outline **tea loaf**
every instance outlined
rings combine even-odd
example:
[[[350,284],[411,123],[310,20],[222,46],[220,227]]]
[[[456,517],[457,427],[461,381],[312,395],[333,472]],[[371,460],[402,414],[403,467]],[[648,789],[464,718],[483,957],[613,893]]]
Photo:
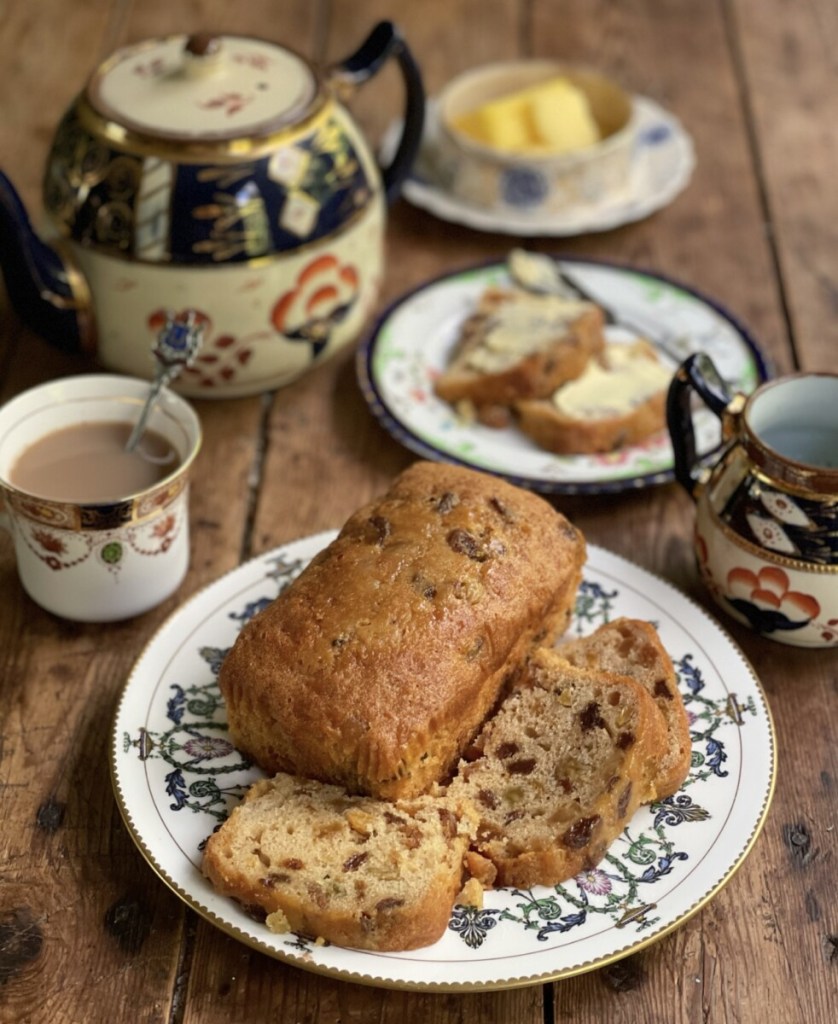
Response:
[[[691,745],[689,721],[670,656],[662,644],[656,629],[649,622],[623,617],[600,626],[592,635],[560,644],[556,652],[573,665],[630,676],[643,685],[656,702],[667,727],[667,747],[660,760],[655,782],[658,798],[674,794],[680,787],[689,771],[691,760]]]
[[[540,448],[559,454],[593,454],[639,443],[665,427],[665,400],[672,373],[660,363],[652,346],[643,339],[630,344],[609,343],[601,356],[592,358],[577,377],[559,387],[547,398],[520,400],[514,406],[518,425]]]
[[[444,931],[464,876],[463,858],[477,819],[469,805],[454,798],[422,797],[394,804],[350,795],[338,787],[280,774],[255,783],[218,831],[206,841],[202,870],[219,892],[265,914],[267,926],[275,932],[292,931],[340,945],[381,951],[411,949],[434,943]]]
[[[349,791],[390,798],[418,795],[443,779],[538,642],[548,642],[566,629],[586,556],[583,535],[542,498],[481,472],[445,464],[417,462],[398,477],[387,494],[353,514],[338,535],[272,604],[245,625],[223,663],[218,678],[234,743],[270,774],[283,771],[345,786]]]
[[[548,295],[540,295],[520,289],[489,288],[482,295],[474,312],[464,323],[448,366],[435,383],[435,392],[451,404],[467,400],[477,406],[510,406],[515,400],[548,396],[563,383],[580,375],[591,356],[603,350],[603,313],[594,303]]]
[[[470,871],[488,885],[525,887],[557,884],[597,864],[641,803],[654,799],[658,760],[667,743],[664,722],[654,701],[639,683],[620,675],[577,668],[546,647],[533,654],[521,687],[506,699],[475,740],[448,789],[448,795],[473,802],[481,816],[476,840],[467,860]]]

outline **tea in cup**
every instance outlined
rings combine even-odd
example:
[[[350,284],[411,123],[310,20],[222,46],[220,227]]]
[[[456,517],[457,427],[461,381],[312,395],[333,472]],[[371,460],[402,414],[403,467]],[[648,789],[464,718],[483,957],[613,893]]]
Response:
[[[675,374],[668,394],[668,425],[674,452],[676,477],[696,502],[695,546],[699,571],[714,598],[730,615],[771,639],[803,647],[838,647],[838,374],[798,373],[765,382],[749,396],[729,394],[712,361],[702,352],[687,359]],[[711,460],[697,458],[691,415],[691,397],[696,394],[722,421],[722,446]]]
[[[125,448],[149,392],[149,382],[117,375],[93,374],[55,380],[26,391],[0,407],[0,522],[13,536],[18,571],[24,590],[44,609],[70,620],[101,623],[128,618],[149,610],[172,594],[184,579],[189,563],[188,487],[190,470],[201,443],[201,425],[191,405],[171,391],[162,389],[150,413],[147,427],[134,451]]]

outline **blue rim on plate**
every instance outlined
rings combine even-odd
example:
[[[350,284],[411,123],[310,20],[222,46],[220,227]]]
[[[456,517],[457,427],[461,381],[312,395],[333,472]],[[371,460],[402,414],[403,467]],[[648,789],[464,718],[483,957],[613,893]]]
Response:
[[[459,329],[485,286],[509,284],[505,262],[488,262],[440,275],[404,294],[386,308],[357,350],[356,368],[359,385],[372,414],[399,443],[424,458],[471,467],[498,475],[517,485],[546,494],[586,495],[616,493],[671,482],[674,478],[671,446],[664,432],[642,445],[596,456],[558,456],[541,450],[513,427],[500,430],[462,422],[451,407],[433,394],[433,380],[445,366]],[[667,347],[661,358],[673,368],[694,351],[707,351],[733,391],[749,392],[770,375],[767,359],[745,325],[717,302],[669,276],[608,261],[555,257],[587,294],[632,326],[607,327],[608,336],[644,336]],[[694,413],[699,454],[708,455],[721,444],[719,420],[705,408]]]

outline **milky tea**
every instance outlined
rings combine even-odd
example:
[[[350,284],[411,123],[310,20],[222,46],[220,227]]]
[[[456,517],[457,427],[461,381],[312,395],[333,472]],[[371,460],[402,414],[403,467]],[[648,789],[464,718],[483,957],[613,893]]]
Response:
[[[133,428],[131,423],[115,421],[88,421],[70,425],[46,434],[23,450],[9,470],[8,479],[13,486],[31,495],[56,501],[89,504],[113,502],[145,491],[176,470],[179,463],[178,455],[171,443],[156,431],[146,430],[134,451],[126,451],[126,445]]]

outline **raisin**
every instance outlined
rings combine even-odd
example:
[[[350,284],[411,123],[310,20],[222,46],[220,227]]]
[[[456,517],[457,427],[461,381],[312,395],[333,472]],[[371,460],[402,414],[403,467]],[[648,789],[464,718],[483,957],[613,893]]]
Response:
[[[520,809],[509,812],[504,818],[504,825],[507,825],[511,823],[524,817],[526,812]]]
[[[512,756],[518,752],[519,747],[516,743],[509,741],[511,742],[505,742],[500,745],[497,750],[497,756],[502,759],[506,759]]]
[[[618,748],[622,750],[627,750],[635,743],[635,736],[633,732],[629,731],[623,731],[618,735],[617,744]]]
[[[599,711],[599,706],[595,701],[591,701],[586,706],[579,714],[580,725],[584,731],[588,731],[596,727],[605,727],[606,724]]]
[[[291,870],[301,870],[304,866],[304,862],[298,858],[287,858],[282,861],[282,866]]]
[[[344,634],[339,636],[332,639],[331,643],[332,649],[339,650],[345,646],[349,641],[349,637]]]
[[[452,839],[457,835],[458,825],[457,818],[451,811],[446,808],[439,808],[438,812],[443,831],[447,838]]]
[[[498,799],[495,793],[489,790],[484,789],[480,789],[477,795],[478,801],[484,806],[490,809],[495,809],[498,805]]]
[[[380,913],[392,910],[404,905],[404,900],[396,897],[391,897],[380,900],[376,905],[376,910]]]
[[[509,522],[513,522],[514,518],[505,504],[500,499],[493,495],[488,501],[489,505],[499,514],[504,521]]]
[[[665,680],[661,679],[656,681],[654,688],[654,696],[665,698],[669,700],[673,700],[673,695]]]
[[[388,519],[379,515],[375,515],[370,517],[369,521],[375,532],[376,538],[376,542],[381,545],[385,542],[390,535],[391,531],[391,525]]]
[[[368,859],[369,855],[367,852],[361,852],[350,856],[343,864],[341,869],[345,872],[357,871],[363,863]]]
[[[617,814],[619,818],[623,818],[626,815],[630,800],[632,791],[632,783],[629,781],[624,791],[620,797],[617,808]]]
[[[440,497],[437,502],[437,511],[441,514],[446,514],[459,504],[459,497],[452,492],[446,491]]]
[[[437,595],[437,588],[430,580],[421,573],[417,572],[413,576],[411,580],[411,584],[415,590],[428,600],[432,600]]]
[[[402,844],[405,849],[417,849],[421,844],[421,832],[418,827],[412,826],[402,830],[403,835]]]
[[[406,825],[406,820],[403,818],[388,810],[384,812],[384,819],[390,824],[402,826]]]
[[[557,783],[563,793],[568,794],[573,790],[573,785],[571,781],[568,777],[562,777],[557,779]]]
[[[463,554],[473,560],[480,562],[485,561],[488,557],[485,551],[482,550],[477,540],[471,533],[464,529],[460,528],[456,528],[448,534],[447,541],[452,550],[458,553]]]
[[[510,774],[527,775],[532,773],[536,766],[536,762],[535,758],[522,758],[505,766]]]
[[[266,888],[270,889],[282,884],[285,884],[291,881],[291,876],[286,873],[272,873],[260,880],[262,885]]]
[[[309,896],[318,908],[322,910],[328,905],[328,896],[322,886],[315,882],[309,882],[306,887]]]
[[[570,849],[581,850],[590,842],[595,829],[602,820],[598,814],[593,816],[579,819],[562,834],[561,839],[562,844]]]

